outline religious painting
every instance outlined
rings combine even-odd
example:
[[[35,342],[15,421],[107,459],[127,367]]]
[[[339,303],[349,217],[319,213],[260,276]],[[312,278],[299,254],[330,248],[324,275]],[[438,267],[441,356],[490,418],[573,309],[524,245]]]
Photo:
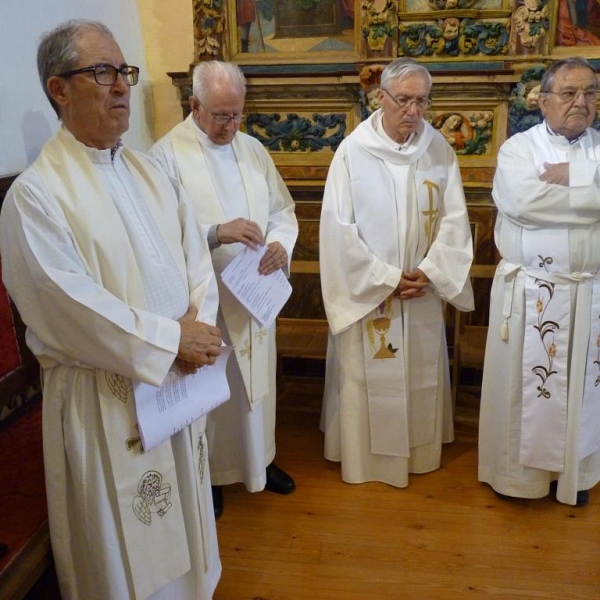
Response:
[[[579,54],[591,57],[600,56],[600,3],[596,0],[557,0],[556,29],[554,43],[555,53],[566,54],[572,54],[575,50]]]
[[[354,28],[355,24],[355,9],[354,0],[237,0],[235,7],[235,21],[237,25],[230,41],[231,50],[239,62],[240,55],[253,54],[257,58],[274,54],[293,55],[297,58],[300,52],[323,52],[328,53],[353,52],[355,48]]]

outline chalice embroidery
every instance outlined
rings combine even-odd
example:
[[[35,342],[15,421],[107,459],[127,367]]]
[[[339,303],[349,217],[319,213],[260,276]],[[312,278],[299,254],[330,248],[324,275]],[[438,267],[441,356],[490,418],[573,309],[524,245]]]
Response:
[[[394,348],[391,343],[387,342],[386,335],[388,334],[393,316],[392,305],[392,300],[390,296],[376,308],[374,312],[374,318],[367,320],[367,330],[370,346],[374,353],[373,358],[383,359],[394,358],[396,357],[397,348]],[[379,336],[379,349],[376,349],[376,344],[375,335]]]

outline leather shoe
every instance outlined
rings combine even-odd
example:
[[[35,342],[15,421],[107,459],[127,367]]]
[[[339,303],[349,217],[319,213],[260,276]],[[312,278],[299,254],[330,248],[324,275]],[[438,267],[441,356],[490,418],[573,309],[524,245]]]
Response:
[[[588,504],[589,502],[589,491],[587,490],[581,490],[577,492],[576,505],[577,506],[584,506]]]
[[[211,486],[213,503],[214,509],[215,520],[217,520],[221,517],[224,508],[224,504],[222,486]]]
[[[273,463],[272,463],[266,467],[266,482],[265,489],[278,494],[286,495],[292,493],[295,489],[295,484],[293,479],[285,472]]]

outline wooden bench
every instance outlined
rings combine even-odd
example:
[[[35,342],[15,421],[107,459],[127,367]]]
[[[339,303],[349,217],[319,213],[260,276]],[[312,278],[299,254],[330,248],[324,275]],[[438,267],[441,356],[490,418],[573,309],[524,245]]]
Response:
[[[282,318],[277,320],[277,353],[280,358],[319,359],[325,359],[326,354],[328,331],[328,325],[326,320],[318,319],[286,318]]]
[[[328,330],[328,325],[326,319],[297,318],[279,317],[277,321],[277,350],[280,358],[325,359],[326,353]],[[319,261],[311,260],[291,260],[290,274],[319,274]]]
[[[326,319],[295,318],[279,317],[276,323],[276,335],[278,359],[288,358],[309,359],[325,359],[327,346],[328,326]],[[319,274],[319,262],[312,260],[301,261],[291,260],[290,274]]]

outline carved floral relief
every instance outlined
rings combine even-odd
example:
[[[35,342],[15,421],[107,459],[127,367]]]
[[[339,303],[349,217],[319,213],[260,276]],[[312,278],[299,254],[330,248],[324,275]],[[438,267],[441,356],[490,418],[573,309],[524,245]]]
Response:
[[[436,21],[416,22],[400,22],[399,31],[398,54],[402,56],[415,57],[463,57],[481,55],[493,56],[506,55],[508,51],[510,24],[510,19],[479,19],[451,17],[447,17]]]

